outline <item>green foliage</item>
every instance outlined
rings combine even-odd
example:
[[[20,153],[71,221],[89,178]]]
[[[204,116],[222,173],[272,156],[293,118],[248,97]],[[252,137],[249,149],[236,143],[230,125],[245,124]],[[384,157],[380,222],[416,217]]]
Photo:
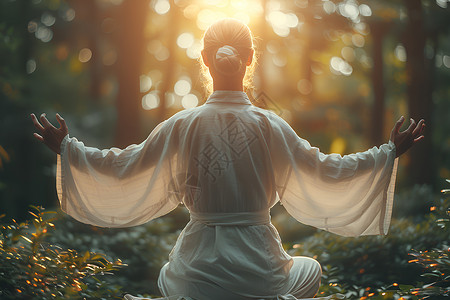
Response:
[[[409,261],[419,264],[423,267],[424,272],[421,276],[425,278],[428,282],[420,287],[411,290],[409,294],[417,295],[422,297],[439,296],[450,296],[450,245],[448,239],[450,231],[450,189],[441,190],[445,197],[441,198],[437,206],[431,207],[434,212],[432,216],[436,223],[443,231],[447,233],[447,238],[441,248],[437,249],[421,251],[411,251],[410,255],[414,257],[414,259]],[[446,181],[450,184],[450,179]]]
[[[388,236],[369,236],[354,238],[348,238],[321,231],[299,243],[293,245],[293,248],[289,251],[291,255],[304,255],[313,257],[319,260],[323,267],[322,287],[320,291],[320,295],[328,295],[338,293],[344,294],[349,298],[369,297],[384,299],[397,298],[401,296],[418,297],[448,295],[450,288],[449,229],[450,198],[446,197],[435,202],[435,206],[430,207],[431,213],[427,215],[423,221],[416,223],[410,219],[393,220]],[[443,190],[444,194],[449,195],[449,190]],[[410,249],[422,249],[420,251]]]
[[[55,212],[45,212],[43,208],[35,207],[31,213],[34,219],[19,224],[14,220],[9,224],[2,225],[0,236],[0,299],[109,299],[120,298],[119,286],[106,285],[102,275],[109,274],[125,265],[119,260],[110,261],[102,254],[89,251],[81,253],[74,250],[49,244],[45,241],[50,232],[54,230]]]
[[[89,250],[104,253],[108,259],[120,258],[128,267],[115,272],[115,276],[109,276],[103,280],[112,285],[117,285],[125,287],[125,292],[135,295],[156,295],[160,292],[156,283],[161,267],[168,261],[168,255],[174,244],[181,228],[187,223],[189,216],[186,210],[181,207],[165,217],[157,219],[140,226],[117,229],[101,228],[80,223],[65,215],[61,216],[55,224],[56,228],[53,234],[47,238],[49,242],[74,249],[82,253]]]

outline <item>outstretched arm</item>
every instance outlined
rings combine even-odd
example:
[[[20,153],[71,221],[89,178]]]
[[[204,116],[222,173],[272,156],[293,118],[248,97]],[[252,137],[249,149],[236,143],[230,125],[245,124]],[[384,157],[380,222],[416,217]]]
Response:
[[[405,152],[411,148],[414,144],[418,142],[424,138],[423,132],[425,125],[423,118],[417,123],[411,117],[410,122],[411,122],[409,126],[405,131],[401,132],[399,131],[401,127],[404,122],[405,118],[402,116],[396,123],[393,128],[391,133],[390,140],[395,144],[396,148],[396,157],[398,157]]]
[[[45,115],[46,114],[41,114],[40,119],[41,123],[34,114],[31,114],[31,118],[33,122],[34,126],[35,126],[39,133],[34,133],[35,138],[42,142],[53,151],[59,155],[61,151],[60,145],[64,138],[68,133],[68,128],[66,124],[64,119],[58,114],[55,115],[60,126],[59,128],[54,127],[48,120]]]

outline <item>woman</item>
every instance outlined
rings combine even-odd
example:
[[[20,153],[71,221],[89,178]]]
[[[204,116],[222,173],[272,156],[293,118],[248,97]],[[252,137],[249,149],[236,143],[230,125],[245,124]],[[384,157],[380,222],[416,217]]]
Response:
[[[33,122],[40,133],[34,136],[58,154],[57,189],[62,209],[79,221],[99,226],[114,227],[135,226],[166,214],[182,203],[190,210],[191,219],[179,237],[169,257],[169,262],[162,268],[158,284],[163,296],[184,296],[199,300],[290,299],[313,297],[319,288],[321,273],[320,265],[315,260],[304,257],[291,257],[283,250],[278,233],[270,221],[269,209],[279,200],[291,215],[303,223],[346,236],[354,236],[387,233],[390,221],[397,163],[396,158],[423,138],[424,120],[416,124],[413,119],[406,131],[398,132],[404,120],[401,117],[393,129],[389,143],[367,151],[342,157],[335,154],[325,155],[298,136],[286,122],[275,114],[253,106],[243,91],[247,69],[252,65],[254,56],[253,41],[249,28],[238,20],[224,19],[212,25],[204,34],[203,62],[213,78],[213,92],[204,105],[181,111],[157,126],[145,141],[122,150],[115,148],[104,150],[86,147],[74,138],[69,138],[67,126],[62,118],[56,115],[61,128],[54,128],[42,114],[39,120],[32,114]]]

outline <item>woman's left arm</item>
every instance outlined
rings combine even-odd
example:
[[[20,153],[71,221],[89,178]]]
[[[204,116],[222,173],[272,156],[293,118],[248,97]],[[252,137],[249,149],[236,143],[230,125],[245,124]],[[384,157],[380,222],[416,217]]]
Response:
[[[396,157],[398,157],[410,149],[414,145],[418,142],[422,140],[424,137],[423,133],[425,126],[424,120],[422,119],[417,123],[411,117],[409,127],[405,131],[401,132],[399,131],[404,122],[405,118],[402,116],[396,123],[391,131],[390,140],[395,144],[396,148]]]

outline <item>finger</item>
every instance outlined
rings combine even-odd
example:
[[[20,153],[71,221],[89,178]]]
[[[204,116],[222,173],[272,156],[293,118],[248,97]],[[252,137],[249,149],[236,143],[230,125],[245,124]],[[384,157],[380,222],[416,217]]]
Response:
[[[399,120],[396,123],[394,127],[394,131],[397,132],[399,132],[400,129],[403,124],[404,120],[404,116],[401,116]]]
[[[424,139],[424,136],[422,135],[414,139],[414,143],[418,142],[423,139]]]
[[[43,131],[44,129],[44,128],[39,122],[34,114],[31,114],[31,118],[34,125],[39,131]]]
[[[49,127],[56,129],[48,120],[45,115],[46,114],[41,114],[40,119],[41,122],[44,127],[44,128]]]
[[[415,127],[416,127],[416,123],[414,119],[410,118],[410,123],[409,127],[404,131],[407,132],[412,133]]]
[[[58,112],[56,115],[57,120],[61,127],[59,128],[61,128],[65,131],[68,131],[68,128],[65,121],[59,114]]]
[[[414,135],[412,136],[416,136],[420,135],[423,129],[424,121],[422,118],[414,129],[412,133]]]
[[[40,135],[36,133],[34,133],[33,136],[37,139],[42,142],[44,142],[44,138]]]

